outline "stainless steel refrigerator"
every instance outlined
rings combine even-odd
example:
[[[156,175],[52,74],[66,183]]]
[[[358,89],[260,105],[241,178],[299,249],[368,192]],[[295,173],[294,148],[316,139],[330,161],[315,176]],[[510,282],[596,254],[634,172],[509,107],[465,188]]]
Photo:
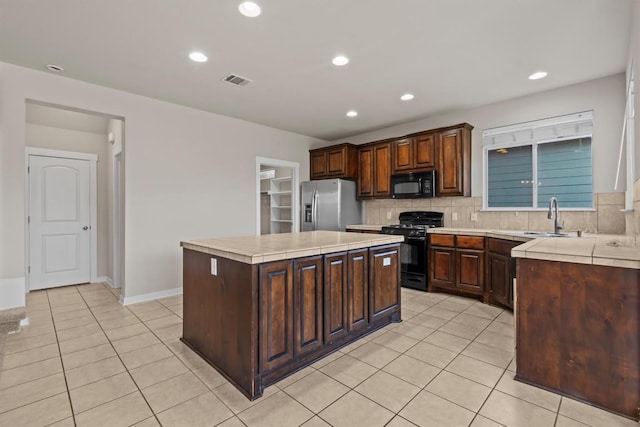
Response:
[[[301,217],[302,231],[324,230],[345,231],[345,226],[353,224],[361,224],[363,220],[361,202],[356,199],[356,184],[351,181],[339,179],[326,179],[306,182],[301,183]]]

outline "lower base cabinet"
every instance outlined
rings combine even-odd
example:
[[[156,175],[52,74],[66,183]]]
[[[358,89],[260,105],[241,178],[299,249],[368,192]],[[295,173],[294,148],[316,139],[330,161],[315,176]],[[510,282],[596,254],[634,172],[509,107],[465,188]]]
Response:
[[[489,290],[489,302],[499,304],[513,309],[513,279],[515,276],[515,271],[514,258],[511,257],[511,249],[523,243],[506,240],[493,238],[488,238],[487,267],[487,282]]]
[[[486,300],[485,285],[485,238],[480,236],[445,235],[435,234],[429,234],[429,291],[436,289],[450,290],[457,294],[463,294],[481,296]]]
[[[218,258],[218,275],[210,274],[212,255],[184,249],[184,264],[189,270],[184,272],[184,326],[183,341],[217,369],[250,399],[260,397],[265,387],[312,363],[324,356],[391,322],[400,322],[400,287],[399,244],[387,245],[289,260],[250,265],[228,259]],[[225,300],[225,295],[233,297]]]

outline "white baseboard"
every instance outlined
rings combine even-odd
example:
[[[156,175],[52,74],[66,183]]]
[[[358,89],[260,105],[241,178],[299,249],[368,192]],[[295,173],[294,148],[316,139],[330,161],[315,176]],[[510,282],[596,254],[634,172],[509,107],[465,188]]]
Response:
[[[182,295],[183,291],[182,287],[178,288],[175,288],[162,291],[154,292],[131,297],[123,297],[121,294],[120,300],[121,304],[125,306],[127,305],[149,301],[158,299],[178,295]]]
[[[113,281],[110,277],[105,277],[107,278],[103,281],[105,282],[113,289],[117,289],[121,287],[119,286],[115,286],[114,282]]]
[[[12,278],[0,279],[0,310],[15,308],[25,306],[25,277],[18,277],[16,278]]]
[[[110,279],[106,276],[99,276],[98,278],[97,276],[94,283],[99,283],[106,282],[108,283]]]

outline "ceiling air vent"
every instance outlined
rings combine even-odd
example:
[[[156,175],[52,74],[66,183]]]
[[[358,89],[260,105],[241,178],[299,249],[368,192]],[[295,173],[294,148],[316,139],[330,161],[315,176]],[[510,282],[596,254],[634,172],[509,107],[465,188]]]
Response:
[[[246,78],[236,75],[232,74],[228,74],[224,79],[224,81],[238,86],[244,86],[252,82],[252,81]]]

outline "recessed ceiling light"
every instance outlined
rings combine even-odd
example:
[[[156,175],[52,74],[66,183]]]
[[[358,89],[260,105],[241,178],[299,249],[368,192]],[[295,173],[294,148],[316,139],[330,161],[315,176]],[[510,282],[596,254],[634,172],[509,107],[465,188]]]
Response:
[[[337,56],[332,59],[332,63],[337,66],[343,66],[349,63],[349,59],[345,56],[339,55],[341,56]]]
[[[64,70],[63,68],[57,65],[51,64],[47,64],[46,67],[49,71],[58,72],[63,72]]]
[[[189,53],[189,58],[195,62],[206,62],[208,59],[208,57],[204,54],[200,52],[194,52],[196,51]]]
[[[541,79],[547,76],[548,73],[544,71],[539,71],[532,74],[528,77],[531,80],[536,80]]]
[[[351,110],[346,113],[347,118],[348,117],[350,117],[352,118],[357,116],[358,115],[357,111],[353,110]]]
[[[248,17],[256,17],[260,15],[261,13],[261,8],[256,3],[249,1],[245,1],[240,4],[238,8],[241,14]]]
[[[408,101],[414,99],[414,95],[410,93],[406,93],[401,96],[400,99],[404,101]]]

